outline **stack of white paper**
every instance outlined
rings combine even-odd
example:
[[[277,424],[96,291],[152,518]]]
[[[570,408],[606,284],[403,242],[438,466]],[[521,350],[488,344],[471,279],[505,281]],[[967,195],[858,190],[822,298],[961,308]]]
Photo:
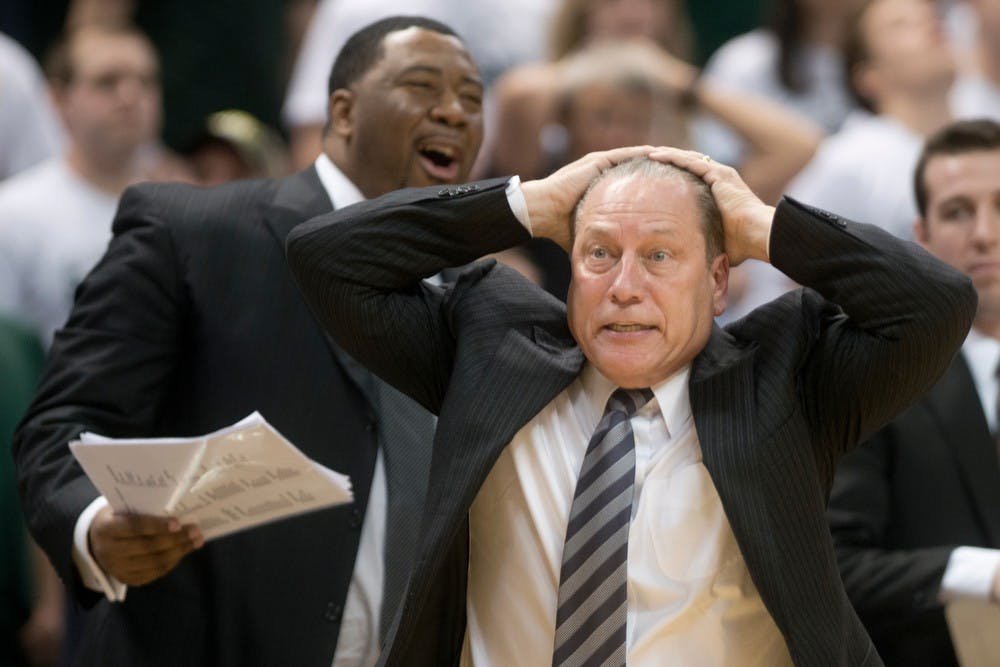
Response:
[[[177,517],[181,522],[198,524],[206,540],[278,519],[352,501],[350,479],[309,459],[264,420],[259,413],[255,412],[235,424],[204,436],[189,438],[113,439],[86,432],[68,446],[92,482],[117,512]]]

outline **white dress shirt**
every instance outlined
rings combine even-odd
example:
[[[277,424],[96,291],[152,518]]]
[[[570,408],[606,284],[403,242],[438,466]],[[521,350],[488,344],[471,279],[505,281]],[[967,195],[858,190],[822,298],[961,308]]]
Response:
[[[333,667],[363,667],[376,664],[379,653],[378,643],[383,585],[385,528],[387,501],[387,493],[383,455],[379,448],[354,570],[348,592],[333,663]],[[124,601],[127,587],[102,571],[89,551],[87,538],[90,524],[95,514],[108,503],[103,496],[94,500],[81,514],[77,521],[74,533],[73,557],[85,585],[92,590],[103,592],[110,601]],[[360,191],[333,163],[325,154],[320,154],[314,164],[326,193],[338,209],[365,200]],[[277,576],[278,573],[264,572],[260,576]]]
[[[689,367],[653,388],[655,399],[631,418],[636,444],[636,471],[627,567],[627,658],[629,665],[679,665],[761,667],[792,665],[787,646],[751,580],[713,482],[703,463],[688,396]],[[467,605],[468,622],[461,665],[551,664],[560,571],[566,528],[579,471],[589,440],[615,387],[588,363],[578,378],[519,431],[500,456],[474,500],[470,513],[470,554]]]

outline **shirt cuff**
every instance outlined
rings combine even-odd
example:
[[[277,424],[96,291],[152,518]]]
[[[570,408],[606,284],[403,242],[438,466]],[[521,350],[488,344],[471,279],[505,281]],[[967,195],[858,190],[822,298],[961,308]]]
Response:
[[[960,599],[976,599],[988,601],[992,599],[993,583],[1000,565],[1000,550],[962,546],[952,551],[943,577],[939,596],[940,602],[948,602]]]
[[[95,515],[110,504],[103,496],[99,496],[89,505],[81,513],[75,525],[72,556],[84,584],[89,589],[104,594],[109,601],[120,602],[124,600],[127,589],[127,585],[120,582],[105,573],[96,562],[89,550],[88,539],[89,528]]]
[[[520,186],[520,181],[519,176],[515,175],[508,180],[505,192],[510,207],[514,215],[530,235],[532,231],[527,204]]]

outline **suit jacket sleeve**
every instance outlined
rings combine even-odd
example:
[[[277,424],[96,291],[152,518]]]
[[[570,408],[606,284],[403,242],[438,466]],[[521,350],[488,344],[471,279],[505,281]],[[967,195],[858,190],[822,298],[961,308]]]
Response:
[[[456,334],[450,311],[460,303],[463,293],[461,276],[454,289],[436,289],[421,281],[448,267],[461,266],[487,254],[519,244],[531,237],[512,213],[505,194],[506,179],[495,179],[459,187],[406,189],[324,215],[293,229],[287,240],[288,260],[305,298],[322,323],[344,349],[379,376],[436,413],[441,403],[452,372]],[[489,270],[489,265],[480,265],[471,272]]]
[[[73,528],[80,513],[98,494],[69,451],[67,443],[86,430],[121,437],[146,435],[161,406],[161,398],[178,353],[177,330],[181,307],[181,286],[169,235],[156,217],[155,186],[138,186],[123,194],[113,227],[114,236],[104,257],[78,288],[75,306],[65,328],[56,336],[35,397],[14,438],[13,453],[18,470],[19,491],[30,530],[63,579],[87,601],[97,597],[83,587],[71,559]]]
[[[943,608],[937,597],[952,550],[958,545],[944,545],[905,549],[888,546],[887,534],[891,529],[893,506],[900,499],[891,497],[892,488],[887,479],[893,453],[891,427],[886,427],[841,461],[833,488],[828,516],[843,580],[851,600],[866,624],[878,620],[899,622],[900,618]],[[919,443],[909,443],[902,446],[920,447]],[[941,502],[946,505],[948,500],[942,497]]]
[[[903,241],[872,225],[851,222],[787,198],[779,205],[772,232],[770,250],[772,264],[798,283],[811,288],[802,293],[805,326],[802,334],[814,340],[799,375],[798,394],[817,447],[837,458],[892,419],[896,413],[928,390],[946,369],[970,328],[976,305],[976,295],[968,278],[912,243]]]

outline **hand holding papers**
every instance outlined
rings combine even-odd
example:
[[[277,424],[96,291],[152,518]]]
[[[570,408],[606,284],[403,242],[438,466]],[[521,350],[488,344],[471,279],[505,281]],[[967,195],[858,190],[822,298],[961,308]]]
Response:
[[[239,422],[208,435],[192,438],[113,439],[89,433],[70,443],[70,449],[91,480],[116,512],[178,517],[182,522],[198,524],[206,540],[271,521],[352,501],[349,479],[309,459],[276,431],[257,412]]]

